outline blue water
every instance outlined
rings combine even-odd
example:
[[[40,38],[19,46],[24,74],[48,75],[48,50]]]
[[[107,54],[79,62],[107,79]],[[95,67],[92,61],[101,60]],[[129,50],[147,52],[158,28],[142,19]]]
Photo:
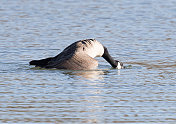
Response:
[[[91,0],[87,1],[73,0],[63,1],[65,0],[52,0],[48,1],[36,0],[24,1],[26,0],[1,0],[0,3],[0,123],[163,123],[176,123],[176,74],[176,16],[176,0],[147,0],[124,0],[126,1],[118,0],[99,1]],[[106,46],[113,57],[117,60],[122,61],[127,68],[119,70],[111,69],[110,65],[102,58],[96,58],[99,62],[99,66],[97,70],[91,71],[50,70],[35,68],[27,63],[34,59],[40,59],[56,55],[73,42],[88,38],[94,38]]]

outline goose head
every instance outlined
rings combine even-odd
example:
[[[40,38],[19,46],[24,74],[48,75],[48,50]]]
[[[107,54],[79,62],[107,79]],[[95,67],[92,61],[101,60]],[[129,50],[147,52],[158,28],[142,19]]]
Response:
[[[123,69],[124,68],[123,63],[117,60],[115,60],[117,64],[117,67],[115,68],[119,69]]]

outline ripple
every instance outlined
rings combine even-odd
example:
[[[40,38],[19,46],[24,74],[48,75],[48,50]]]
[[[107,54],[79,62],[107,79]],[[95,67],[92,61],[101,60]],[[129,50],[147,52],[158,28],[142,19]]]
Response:
[[[176,73],[175,54],[175,34],[176,30],[175,25],[175,5],[173,0],[161,1],[154,0],[152,1],[140,1],[136,0],[130,1],[96,1],[92,0],[88,1],[58,1],[54,0],[50,1],[23,1],[25,0],[13,1],[6,0],[0,2],[1,7],[0,12],[0,22],[1,26],[0,31],[0,54],[1,58],[0,67],[0,123],[174,123],[176,110],[175,107],[175,85]],[[123,62],[126,68],[119,70],[115,69],[111,69],[110,65],[102,58],[96,58],[99,62],[99,66],[97,70],[87,71],[79,71],[33,68],[28,65],[29,60],[44,58],[56,55],[67,46],[75,41],[89,38],[95,38],[108,48],[110,53],[115,59]]]

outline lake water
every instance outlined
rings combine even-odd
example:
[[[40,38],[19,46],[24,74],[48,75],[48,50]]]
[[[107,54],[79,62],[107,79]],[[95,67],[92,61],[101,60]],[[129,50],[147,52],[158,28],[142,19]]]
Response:
[[[40,0],[1,0],[0,3],[0,123],[163,123],[167,123],[176,124],[176,0],[147,0],[91,0],[87,1],[75,0],[52,0],[48,1]],[[115,69],[111,69],[110,65],[102,58],[97,58],[99,65],[98,69],[94,71],[51,70],[35,68],[27,63],[34,59],[40,59],[56,55],[73,42],[88,38],[95,38],[108,48],[110,53],[114,58],[123,62],[129,68],[119,70]]]

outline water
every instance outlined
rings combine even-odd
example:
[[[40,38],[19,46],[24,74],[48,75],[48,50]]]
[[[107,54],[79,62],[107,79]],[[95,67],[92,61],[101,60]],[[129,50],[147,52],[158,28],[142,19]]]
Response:
[[[24,0],[1,0],[0,3],[0,122],[3,123],[174,123],[176,122],[176,74],[176,35],[176,0],[159,1],[155,0],[122,0],[95,1],[91,0],[87,1],[71,0],[66,1],[62,0],[53,0],[49,1],[35,0],[26,1]],[[97,58],[99,62],[98,70],[92,71],[49,70],[36,68],[28,65],[28,62],[34,59],[39,59],[57,55],[60,52],[67,46],[75,41],[89,38],[95,38],[107,47],[114,58],[121,61],[130,68],[118,70],[111,69],[109,64],[102,58]]]

